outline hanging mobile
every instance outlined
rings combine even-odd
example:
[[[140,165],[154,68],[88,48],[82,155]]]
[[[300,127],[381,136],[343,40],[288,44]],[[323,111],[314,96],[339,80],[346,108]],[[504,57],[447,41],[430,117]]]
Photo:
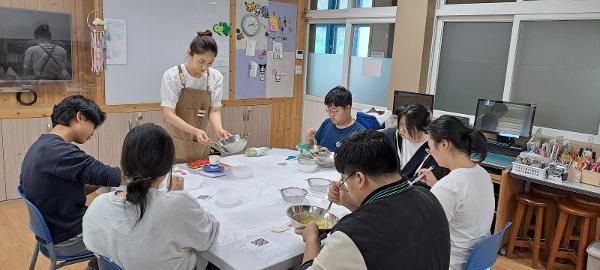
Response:
[[[90,32],[91,42],[90,44],[91,50],[92,67],[91,70],[95,73],[99,73],[103,71],[104,66],[105,62],[106,52],[104,32],[104,28],[105,22],[100,18],[103,17],[103,12],[99,10],[92,10],[87,16],[86,21]],[[94,19],[90,23],[90,17],[92,14]]]

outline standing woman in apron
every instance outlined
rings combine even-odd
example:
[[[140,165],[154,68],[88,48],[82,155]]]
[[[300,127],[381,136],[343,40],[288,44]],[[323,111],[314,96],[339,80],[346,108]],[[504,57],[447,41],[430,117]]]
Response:
[[[163,75],[161,87],[161,100],[167,129],[173,138],[177,163],[186,162],[207,158],[210,151],[210,145],[213,141],[207,136],[207,129],[209,119],[220,140],[233,136],[222,127],[220,107],[223,89],[223,75],[217,70],[210,67],[213,63],[218,51],[217,45],[212,36],[212,32],[208,31],[198,33],[191,43],[188,52],[189,59],[187,64],[181,64],[168,69]]]

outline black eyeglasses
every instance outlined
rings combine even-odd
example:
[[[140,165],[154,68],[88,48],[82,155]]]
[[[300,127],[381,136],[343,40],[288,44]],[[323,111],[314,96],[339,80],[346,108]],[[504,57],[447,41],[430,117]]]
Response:
[[[348,188],[347,183],[346,183],[349,178],[356,173],[354,172],[353,172],[349,174],[348,175],[346,178],[342,178],[342,180],[340,182],[340,188],[346,192],[349,192]]]

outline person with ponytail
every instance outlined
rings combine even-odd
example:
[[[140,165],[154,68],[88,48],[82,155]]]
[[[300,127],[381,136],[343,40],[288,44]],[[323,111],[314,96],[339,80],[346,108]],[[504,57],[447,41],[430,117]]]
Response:
[[[211,68],[218,51],[216,42],[212,36],[212,32],[208,31],[198,32],[196,37],[191,42],[188,51],[188,62],[169,68],[163,75],[161,86],[161,104],[166,122],[166,126],[173,139],[175,146],[175,159],[177,163],[193,161],[200,159],[207,159],[210,149],[209,145],[213,142],[207,133],[209,119],[219,139],[226,139],[233,136],[223,128],[220,109],[222,105],[221,101],[223,92],[223,76],[218,70]]]
[[[428,143],[431,154],[440,166],[450,169],[450,174],[438,180],[432,172],[424,168],[419,172],[424,175],[422,181],[432,187],[431,192],[437,197],[444,209],[449,224],[451,245],[450,269],[463,269],[469,255],[476,244],[489,235],[495,207],[493,187],[489,173],[478,164],[485,159],[487,154],[486,145],[486,139],[480,131],[467,127],[456,117],[445,115],[432,122],[428,129]]]
[[[109,258],[125,269],[204,269],[207,262],[197,254],[202,251],[207,250],[216,239],[219,231],[219,222],[201,207],[195,198],[182,191],[184,185],[183,178],[174,176],[169,192],[158,190],[159,185],[170,172],[174,159],[174,145],[170,135],[162,128],[150,122],[132,129],[126,137],[122,148],[121,165],[124,174],[128,181],[126,190],[102,194],[92,202],[83,219],[83,241],[90,251]]]

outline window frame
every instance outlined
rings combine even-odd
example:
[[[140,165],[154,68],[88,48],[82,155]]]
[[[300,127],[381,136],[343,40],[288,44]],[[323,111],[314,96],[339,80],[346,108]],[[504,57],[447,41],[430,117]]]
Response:
[[[354,37],[352,29],[354,25],[369,24],[374,24],[395,23],[397,6],[390,6],[388,7],[381,7],[359,8],[350,7],[346,9],[324,10],[307,10],[306,16],[307,18],[307,24],[305,36],[305,48],[309,48],[310,40],[310,27],[314,24],[345,24],[345,33],[342,75],[341,85],[348,87],[349,82],[350,64],[352,54]],[[308,76],[304,76],[303,89],[304,98],[310,100],[322,100],[325,98],[307,94],[307,80]],[[304,74],[308,74],[308,51],[307,51],[303,70]],[[312,4],[309,2],[317,0],[309,0],[308,7]],[[353,1],[349,0],[349,4],[352,5]]]
[[[446,0],[438,0],[438,5],[435,16],[427,83],[427,93],[432,95],[436,92],[442,44],[443,31],[445,23],[450,22],[512,22],[512,27],[502,100],[510,102],[511,93],[513,89],[513,84],[521,22],[538,21],[557,21],[568,20],[572,21],[583,20],[600,20],[600,1],[580,0],[545,0],[529,1],[519,0],[512,2],[469,4],[445,4]],[[568,139],[588,142],[592,136],[595,143],[600,143],[600,124],[597,134],[588,134],[545,127],[534,126],[532,134],[536,132],[538,128],[543,128],[544,134],[551,136],[563,136]],[[458,113],[438,110],[434,110],[434,118],[446,114],[461,116],[470,118],[471,124],[474,120],[474,116]]]

